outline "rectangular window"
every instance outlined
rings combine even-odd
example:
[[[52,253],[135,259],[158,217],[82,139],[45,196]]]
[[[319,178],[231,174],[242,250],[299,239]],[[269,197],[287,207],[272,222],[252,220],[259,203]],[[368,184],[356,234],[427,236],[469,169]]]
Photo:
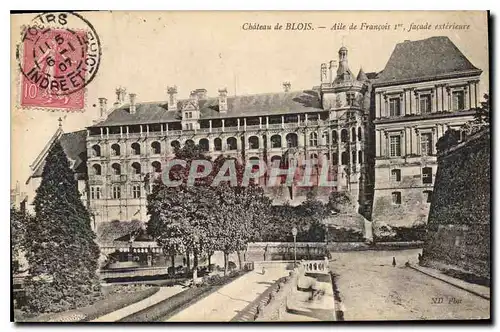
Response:
[[[140,198],[141,194],[141,186],[139,185],[134,185],[132,189],[133,198]]]
[[[392,157],[401,156],[401,137],[398,135],[393,135],[395,136],[390,136],[390,156]]]
[[[118,186],[114,186],[112,191],[113,195],[113,199],[120,199],[121,197],[121,188]]]
[[[355,98],[354,94],[350,93],[349,93],[347,94],[346,95],[346,101],[348,106],[353,106],[354,104]]]
[[[401,115],[400,104],[400,99],[399,97],[397,98],[390,98],[389,101],[389,106],[390,116],[399,116]]]
[[[430,167],[424,167],[422,170],[422,183],[427,184],[432,184],[432,176],[433,178],[432,172],[432,168]]]
[[[432,133],[422,133],[421,136],[421,154],[424,155],[431,155],[433,154],[432,149]]]
[[[401,204],[401,193],[399,192],[392,192],[392,200],[393,204],[399,204],[397,205]]]
[[[424,95],[420,95],[419,98],[419,105],[421,114],[424,114],[431,113],[431,96],[430,94],[426,94]]]
[[[99,187],[93,186],[89,189],[91,189],[91,199],[100,199],[101,197],[101,188]]]
[[[391,170],[391,180],[395,182],[400,182],[401,180],[401,170],[399,169],[395,169]]]
[[[456,111],[462,110],[465,108],[464,101],[464,92],[462,91],[454,91],[453,93],[452,91],[452,96],[453,110]]]

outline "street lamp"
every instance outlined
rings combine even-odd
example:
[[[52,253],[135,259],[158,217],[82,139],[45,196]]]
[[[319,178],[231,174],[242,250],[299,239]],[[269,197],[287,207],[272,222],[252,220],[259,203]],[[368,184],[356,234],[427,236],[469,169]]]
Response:
[[[298,228],[294,227],[292,229],[292,234],[294,238],[294,267],[295,269],[296,261],[296,243],[297,229]]]

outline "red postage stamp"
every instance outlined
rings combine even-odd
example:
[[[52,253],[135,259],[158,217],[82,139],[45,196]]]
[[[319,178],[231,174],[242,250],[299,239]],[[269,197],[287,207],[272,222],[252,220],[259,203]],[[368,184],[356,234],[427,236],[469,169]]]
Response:
[[[98,70],[101,51],[99,39],[92,26],[78,14],[70,13],[51,13],[39,15],[33,20],[33,24],[25,29],[20,46],[17,51],[17,56],[22,75],[21,82],[21,93],[20,102],[22,107],[33,107],[68,110],[83,110],[85,101],[85,86],[92,81]]]

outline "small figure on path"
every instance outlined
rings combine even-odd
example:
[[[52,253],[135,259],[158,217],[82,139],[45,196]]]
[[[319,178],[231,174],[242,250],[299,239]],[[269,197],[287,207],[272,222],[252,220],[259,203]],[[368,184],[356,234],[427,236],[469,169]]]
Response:
[[[420,266],[422,261],[422,256],[419,252],[418,255],[418,260]]]
[[[394,256],[392,262],[393,267],[397,266],[396,265],[396,260]]]
[[[262,267],[262,275],[265,275],[266,271],[265,267]]]

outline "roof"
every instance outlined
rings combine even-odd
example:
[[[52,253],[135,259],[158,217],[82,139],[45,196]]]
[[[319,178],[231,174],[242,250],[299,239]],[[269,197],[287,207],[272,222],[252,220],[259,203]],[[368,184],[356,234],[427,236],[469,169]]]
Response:
[[[470,72],[480,74],[481,70],[475,67],[463,54],[447,36],[438,36],[416,41],[406,41],[397,44],[383,71],[379,75],[376,84],[386,83],[398,83],[402,81],[408,81],[421,80],[426,78],[430,79],[449,74]]]
[[[87,131],[84,130],[66,133],[62,133],[54,139],[58,139],[66,155],[70,162],[72,169],[75,173],[86,173],[87,150],[86,145],[86,141]],[[45,158],[49,149],[47,148],[43,150],[43,154],[36,159],[40,159],[40,161],[33,170],[31,177],[41,177],[45,163]],[[47,144],[49,148],[53,142],[52,138]]]
[[[243,116],[248,117],[253,116],[280,115],[322,111],[320,99],[317,91],[313,90],[303,90],[305,91],[285,92],[235,96],[227,98],[228,108],[227,112],[220,113],[218,109],[218,98],[199,99],[200,115],[200,119],[215,119],[237,117]],[[112,111],[105,120],[91,127],[97,127],[123,125],[134,125],[154,123],[176,122],[181,121],[181,115],[179,111],[168,111],[168,104],[164,101],[157,102],[137,103],[135,114],[129,114],[129,105],[124,105]],[[189,99],[179,101],[178,108],[180,110],[185,103],[189,102]]]
[[[134,233],[139,231],[143,228],[144,223],[138,220],[128,221],[119,221],[115,221],[98,223],[96,231],[97,237],[97,242],[101,244],[111,244],[116,240]]]

